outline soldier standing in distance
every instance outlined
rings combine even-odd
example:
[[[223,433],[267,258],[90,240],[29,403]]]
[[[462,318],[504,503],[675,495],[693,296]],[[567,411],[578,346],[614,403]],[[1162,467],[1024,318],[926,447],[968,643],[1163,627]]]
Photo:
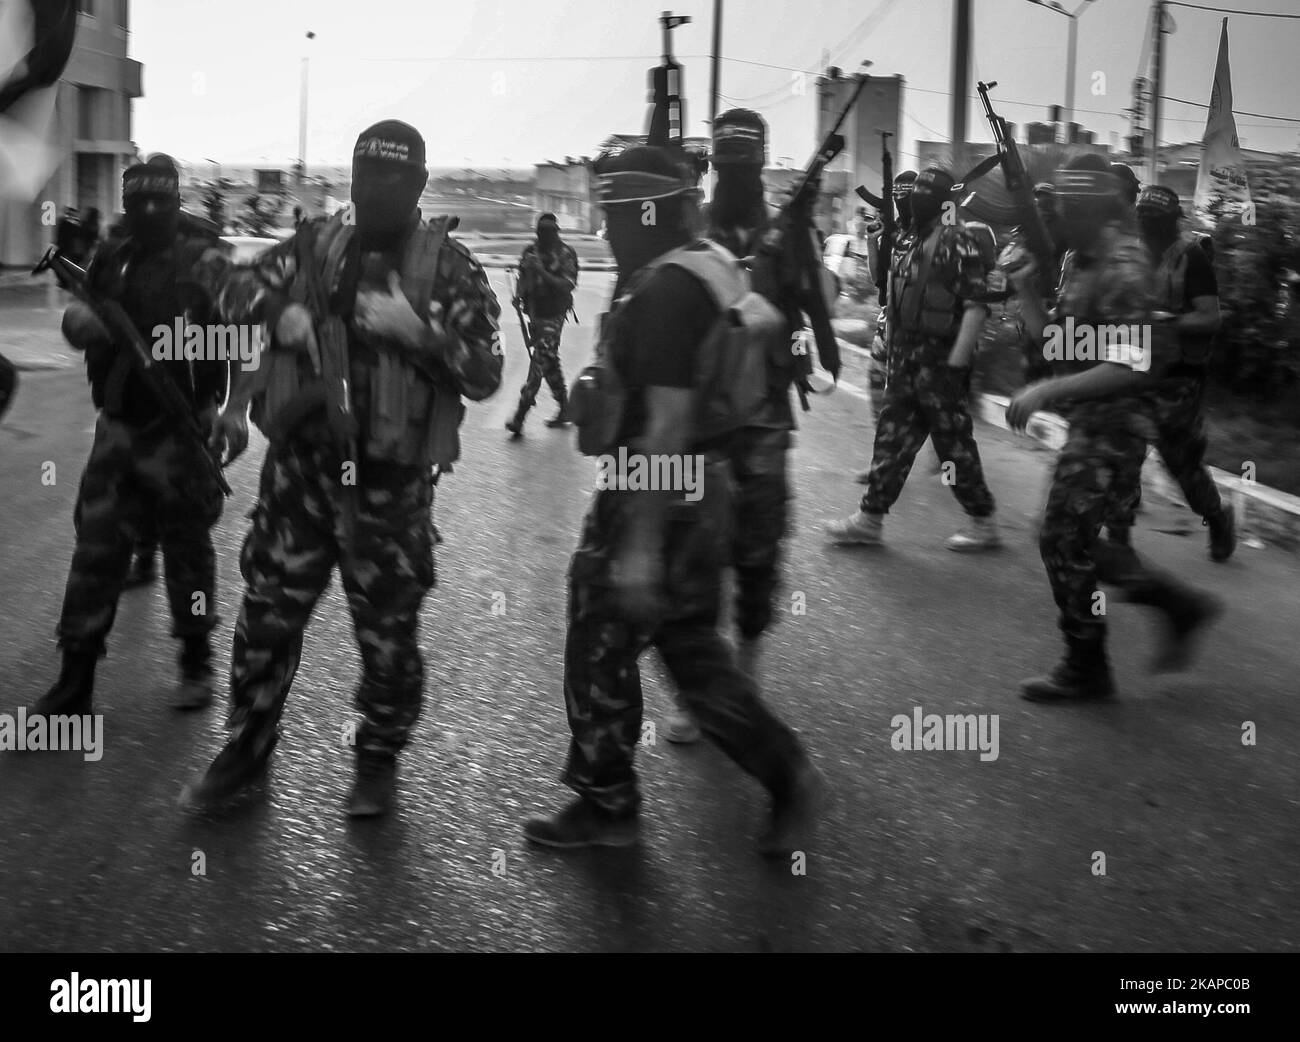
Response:
[[[1034,412],[1052,407],[1069,419],[1068,437],[1056,463],[1039,541],[1066,643],[1066,655],[1050,675],[1026,680],[1021,695],[1034,702],[1110,698],[1116,690],[1106,653],[1106,616],[1097,595],[1097,579],[1119,585],[1125,600],[1158,608],[1164,615],[1167,636],[1155,663],[1156,670],[1184,669],[1190,657],[1194,635],[1220,610],[1216,601],[1143,564],[1130,548],[1099,538],[1101,525],[1122,503],[1156,433],[1151,392],[1177,358],[1177,346],[1155,326],[1149,355],[1138,345],[1112,345],[1104,360],[1068,362],[1073,372],[1020,389],[1008,407],[1009,424],[1022,431]],[[1058,331],[1072,317],[1075,328],[1115,326],[1152,330],[1153,309],[1152,274],[1145,248],[1124,225],[1119,183],[1100,157],[1085,154],[1055,175],[1061,232],[1067,248],[1053,321]],[[1049,320],[1038,292],[1033,258],[1008,273],[1020,299],[1030,335],[1041,342]]]
[[[1180,346],[1180,359],[1171,366],[1155,391],[1157,434],[1156,445],[1169,472],[1176,478],[1188,503],[1209,529],[1209,552],[1213,561],[1227,561],[1236,546],[1235,519],[1231,504],[1224,506],[1217,487],[1203,461],[1208,445],[1203,410],[1209,357],[1221,317],[1215,269],[1197,237],[1180,233],[1179,220],[1182,213],[1177,194],[1164,186],[1147,186],[1139,195],[1136,210],[1137,229],[1154,267],[1155,309],[1167,315]],[[1140,488],[1140,471],[1130,475],[1132,486],[1119,501],[1127,505],[1107,518],[1108,538],[1127,544]]]
[[[146,524],[155,525],[163,549],[173,636],[181,639],[181,685],[171,704],[184,709],[205,707],[212,699],[210,631],[218,624],[215,599],[215,556],[210,534],[222,511],[222,493],[200,453],[208,450],[178,430],[130,361],[128,345],[115,342],[88,304],[77,301],[64,312],[63,332],[70,344],[84,352],[94,405],[99,409],[93,445],[81,481],[74,516],[77,540],[58,630],[64,659],[59,679],[32,711],[51,715],[90,713],[96,661],[106,653],[106,642],[127,577],[135,538]],[[198,286],[197,273],[202,256],[219,245],[218,239],[186,233],[179,226],[179,174],[169,157],[158,155],[123,172],[124,237],[98,251],[86,275],[92,293],[119,302],[146,342],[153,344],[156,325],[172,330],[177,319],[203,326],[216,318],[211,297]],[[211,430],[227,388],[229,364],[223,361],[175,359],[154,364],[181,389],[205,432]]]
[[[259,782],[278,737],[277,726],[300,660],[304,628],[337,563],[352,615],[364,666],[355,701],[364,718],[356,738],[356,781],[347,809],[355,818],[384,814],[393,803],[397,758],[422,709],[423,668],[417,637],[420,605],[435,579],[430,511],[434,464],[444,473],[459,454],[458,428],[464,409],[460,399],[483,400],[498,388],[502,368],[497,303],[482,268],[467,248],[447,235],[447,219],[423,223],[416,205],[427,179],[424,140],[410,125],[389,119],[364,130],[354,150],[351,210],[307,220],[292,238],[262,254],[253,266],[219,276],[221,309],[229,321],[264,322],[274,331],[269,358],[255,383],[240,382],[219,424],[239,452],[247,444],[247,403],[269,440],[253,525],[241,552],[241,570],[247,586],[234,638],[231,672],[231,737],[206,772],[183,796],[193,807],[220,807]],[[316,367],[340,322],[345,330],[342,352],[356,430],[350,444],[339,438],[326,413],[344,404]],[[329,316],[304,305],[306,264],[315,265],[329,298]]]
[[[547,427],[556,428],[566,425],[567,392],[559,354],[562,331],[568,311],[572,305],[579,270],[576,252],[561,239],[557,219],[553,213],[544,213],[537,221],[537,240],[524,248],[519,265],[521,274],[520,299],[528,318],[533,349],[528,374],[515,414],[505,426],[515,438],[521,437],[525,416],[535,402],[543,377],[558,405],[557,414],[545,422]]]
[[[530,841],[551,847],[624,846],[637,841],[639,797],[634,763],[644,709],[637,660],[647,645],[655,645],[705,734],[766,787],[773,799],[771,824],[759,845],[764,853],[789,853],[811,822],[821,783],[794,734],[764,706],[753,683],[736,666],[717,628],[730,492],[727,449],[744,418],[728,416],[726,431],[702,428],[700,401],[730,388],[733,376],[750,377],[756,397],[761,396],[761,359],[745,359],[753,368],[719,377],[718,386],[698,387],[701,351],[720,314],[714,281],[741,281],[743,272],[726,251],[694,238],[698,190],[668,150],[649,146],[630,149],[598,165],[611,245],[626,291],[603,324],[601,348],[627,394],[613,443],[642,457],[693,457],[703,461],[694,502],[676,492],[602,488],[594,493],[571,564],[564,686],[572,739],[563,780],[579,797],[554,816],[529,820],[523,828]],[[780,319],[771,313],[773,333]]]
[[[941,461],[956,467],[952,491],[968,515],[968,524],[946,542],[949,549],[960,552],[990,549],[1001,545],[994,517],[994,501],[985,481],[967,402],[971,369],[986,315],[990,262],[975,235],[949,216],[948,202],[954,179],[943,169],[928,168],[917,177],[910,195],[915,232],[895,258],[891,279],[888,358],[889,374],[864,494],[858,511],[848,519],[827,524],[827,532],[836,544],[881,545],[884,516],[900,495],[917,453],[928,435],[933,441]]]

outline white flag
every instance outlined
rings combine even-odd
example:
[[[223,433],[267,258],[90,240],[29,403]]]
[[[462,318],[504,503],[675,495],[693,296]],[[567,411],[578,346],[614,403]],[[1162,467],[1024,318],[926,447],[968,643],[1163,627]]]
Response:
[[[1207,217],[1210,205],[1218,199],[1227,204],[1229,212],[1251,211],[1251,200],[1244,158],[1242,157],[1234,118],[1229,63],[1227,18],[1223,18],[1213,85],[1194,197],[1194,207],[1198,216]]]

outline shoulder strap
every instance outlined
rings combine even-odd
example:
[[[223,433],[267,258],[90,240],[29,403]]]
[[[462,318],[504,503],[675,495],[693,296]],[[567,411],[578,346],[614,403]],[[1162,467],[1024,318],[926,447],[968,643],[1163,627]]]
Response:
[[[416,229],[408,239],[402,265],[402,275],[404,290],[413,308],[422,319],[428,314],[437,277],[438,261],[442,247],[447,237],[449,217],[443,216],[429,220],[427,225]]]
[[[919,326],[927,286],[935,254],[945,226],[940,223],[925,243],[920,267],[918,271],[917,282],[917,290],[913,298],[911,313],[907,318],[908,328],[915,328]]]

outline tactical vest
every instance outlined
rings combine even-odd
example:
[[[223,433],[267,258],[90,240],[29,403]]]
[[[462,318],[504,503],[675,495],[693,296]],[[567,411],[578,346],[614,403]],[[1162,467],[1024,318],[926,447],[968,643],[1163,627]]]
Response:
[[[939,277],[932,264],[948,227],[939,223],[926,239],[914,238],[910,249],[899,256],[892,276],[890,329],[894,335],[903,334],[913,338],[948,339],[956,335],[961,323],[960,298]],[[922,252],[919,268],[913,274],[912,257],[917,250]]]
[[[602,317],[595,361],[580,373],[570,397],[570,412],[579,433],[579,450],[588,455],[600,455],[616,449],[626,416],[626,390],[616,360],[626,332],[625,309],[637,291],[655,271],[668,266],[678,266],[698,279],[720,312],[698,349],[696,372],[696,399],[693,445],[712,444],[744,427],[761,410],[767,395],[767,358],[775,340],[786,349],[783,316],[770,302],[750,288],[746,271],[734,255],[714,242],[701,241],[673,250],[641,269],[609,315]]]
[[[1179,316],[1191,310],[1185,302],[1186,275],[1191,252],[1203,248],[1200,237],[1182,233],[1163,254],[1155,268],[1154,283],[1157,297],[1156,308]],[[1213,341],[1213,335],[1190,335],[1180,332],[1179,341],[1184,363],[1202,366],[1207,361]]]
[[[364,401],[352,403],[361,417],[362,452],[365,458],[402,465],[425,467],[434,464],[445,470],[459,457],[459,427],[466,409],[451,380],[434,382],[385,344],[371,344],[373,359],[363,386]],[[252,419],[273,443],[286,441],[305,417],[302,404],[328,393],[306,353],[271,349],[263,388],[253,399]],[[444,217],[416,226],[406,240],[399,268],[403,292],[417,316],[427,317],[437,276],[438,258],[447,233],[448,218]],[[356,229],[338,214],[316,229],[313,253],[324,288],[332,300],[340,291],[349,246]],[[296,276],[290,288],[290,301],[306,305],[306,280]],[[318,328],[323,316],[312,315]],[[360,335],[349,329],[349,339]]]

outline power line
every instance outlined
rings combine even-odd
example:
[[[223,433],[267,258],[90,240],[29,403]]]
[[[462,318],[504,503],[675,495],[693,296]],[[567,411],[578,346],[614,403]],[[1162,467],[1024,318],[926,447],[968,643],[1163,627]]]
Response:
[[[1234,110],[1234,116],[1238,114],[1258,118],[1288,122],[1300,123],[1300,117],[1289,117]],[[1209,105],[1161,95],[1162,100],[1208,109]]]
[[[1254,11],[1207,6],[1181,2],[1177,0],[1167,0],[1170,6],[1176,6],[1199,10],[1231,14],[1289,19],[1300,19],[1300,14],[1290,14]]]

